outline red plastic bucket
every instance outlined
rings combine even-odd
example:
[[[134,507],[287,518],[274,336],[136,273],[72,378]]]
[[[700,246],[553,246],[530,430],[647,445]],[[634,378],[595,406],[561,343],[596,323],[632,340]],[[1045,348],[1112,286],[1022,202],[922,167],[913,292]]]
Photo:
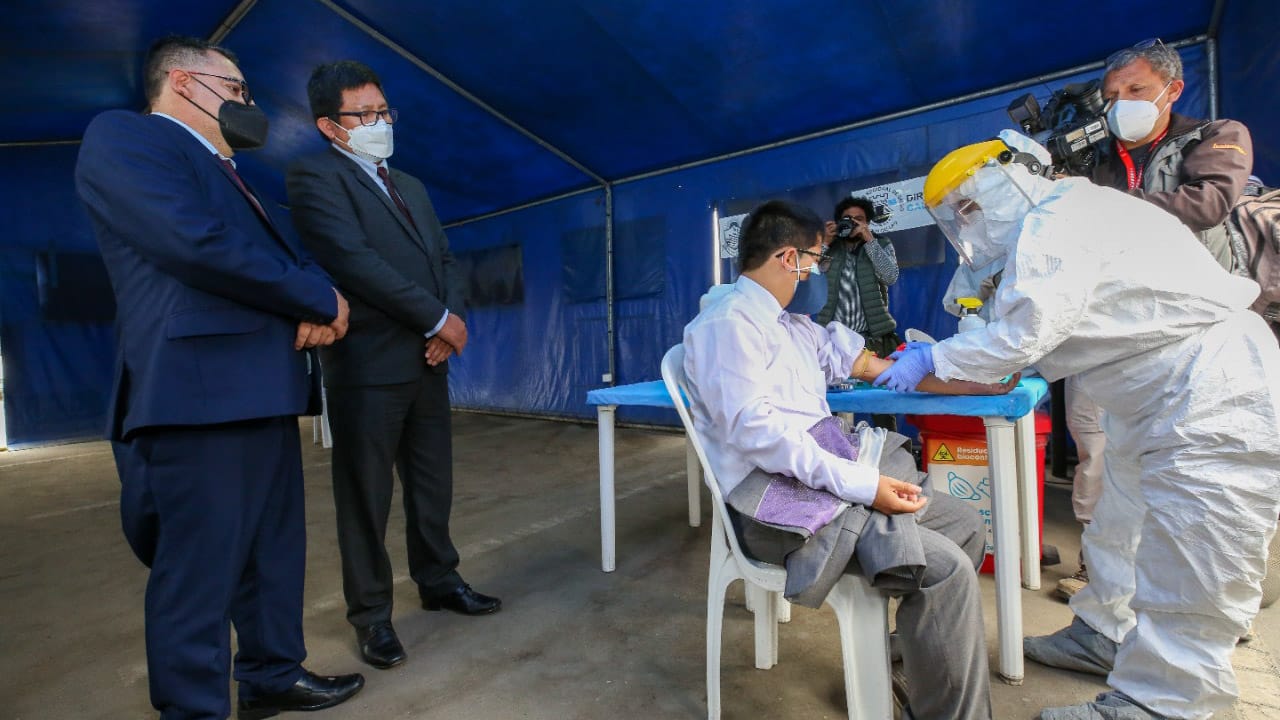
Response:
[[[988,574],[994,572],[991,516],[990,484],[985,424],[979,417],[943,415],[909,415],[905,418],[920,431],[922,468],[928,475],[928,481],[935,493],[945,493],[973,503],[983,516],[987,527],[987,554],[980,571]],[[1040,522],[1041,530],[1043,525],[1045,451],[1051,427],[1051,419],[1047,414],[1035,413],[1036,459]],[[1043,530],[1037,541],[1042,544]]]

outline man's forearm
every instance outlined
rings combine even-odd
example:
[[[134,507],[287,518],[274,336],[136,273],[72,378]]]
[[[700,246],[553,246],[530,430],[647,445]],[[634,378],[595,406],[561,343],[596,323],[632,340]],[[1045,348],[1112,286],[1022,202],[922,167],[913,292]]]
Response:
[[[959,380],[945,381],[941,380],[931,373],[925,376],[915,388],[920,392],[948,395],[992,395],[1009,393],[1017,384],[1021,377],[1016,373],[1008,382],[989,384]],[[849,377],[871,383],[882,373],[893,365],[894,361],[877,357],[868,352],[854,361]]]

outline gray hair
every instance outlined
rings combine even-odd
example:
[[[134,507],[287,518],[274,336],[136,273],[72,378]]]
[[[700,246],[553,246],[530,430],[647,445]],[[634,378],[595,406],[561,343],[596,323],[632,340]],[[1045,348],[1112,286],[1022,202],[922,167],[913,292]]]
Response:
[[[1137,46],[1119,51],[1108,58],[1104,73],[1109,73],[1129,65],[1139,59],[1146,59],[1155,72],[1167,83],[1183,79],[1183,71],[1181,57],[1177,50],[1167,46],[1161,42],[1157,41],[1152,44],[1141,43]]]
[[[216,53],[225,57],[234,64],[238,64],[238,58],[230,51],[199,38],[170,35],[155,41],[149,49],[144,65],[143,78],[145,94],[149,104],[154,104],[160,94],[168,74],[172,69],[187,69],[182,66],[194,67],[208,59],[210,53]]]

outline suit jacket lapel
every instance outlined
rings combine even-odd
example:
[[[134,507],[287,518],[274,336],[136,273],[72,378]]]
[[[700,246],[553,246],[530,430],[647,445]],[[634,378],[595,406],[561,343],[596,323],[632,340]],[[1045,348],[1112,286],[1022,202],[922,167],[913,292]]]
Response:
[[[253,213],[272,236],[289,254],[293,259],[298,260],[296,252],[285,240],[276,227],[262,198],[245,183],[245,188],[259,204],[262,209],[261,215],[248,199],[244,194],[229,170],[216,156],[210,155],[218,169],[237,194],[248,205]]]
[[[374,194],[386,209],[424,252],[429,252],[421,235],[395,205],[385,188],[375,180],[361,167],[343,156],[342,160],[348,171],[354,175],[358,181]]]
[[[417,203],[415,198],[404,194],[403,188],[410,187],[410,184],[404,181],[404,173],[392,169],[393,181],[401,192],[402,199],[418,223],[424,223],[427,217],[434,217],[434,211],[430,209],[429,203]],[[438,287],[444,292],[445,286],[441,261],[442,248],[437,247],[431,242],[432,238],[418,233],[429,260],[430,267]]]

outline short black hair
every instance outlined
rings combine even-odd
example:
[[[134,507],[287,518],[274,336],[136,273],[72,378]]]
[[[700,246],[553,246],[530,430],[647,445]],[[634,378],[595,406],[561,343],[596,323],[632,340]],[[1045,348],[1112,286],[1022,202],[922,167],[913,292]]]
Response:
[[[343,91],[361,88],[372,83],[382,92],[382,85],[378,76],[370,67],[360,62],[351,60],[343,60],[317,66],[312,72],[307,85],[308,98],[313,118],[329,117],[334,118],[341,109]]]
[[[752,211],[742,227],[738,243],[738,260],[740,271],[751,271],[761,266],[780,249],[789,248],[806,249],[818,242],[824,228],[820,217],[807,207],[783,200],[772,200],[764,203]]]
[[[835,207],[833,215],[833,220],[837,222],[841,219],[844,212],[850,208],[856,206],[864,211],[864,215],[869,223],[875,212],[874,204],[869,199],[862,197],[849,197],[840,201]]]
[[[238,66],[239,62],[235,54],[226,49],[199,38],[175,35],[169,35],[156,40],[150,47],[146,56],[143,75],[144,91],[149,105],[153,104],[160,95],[169,72],[174,69],[181,69],[204,60],[210,52],[217,52]]]

